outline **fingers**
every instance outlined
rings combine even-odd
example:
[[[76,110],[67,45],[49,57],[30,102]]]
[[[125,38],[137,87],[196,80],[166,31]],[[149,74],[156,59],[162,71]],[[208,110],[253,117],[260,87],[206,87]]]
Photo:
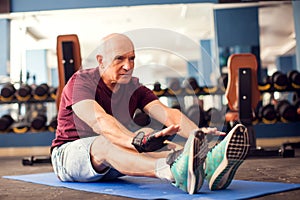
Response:
[[[180,127],[179,125],[172,125],[160,131],[155,134],[155,137],[159,137],[168,135],[172,135],[177,133],[179,131]]]
[[[217,128],[213,127],[204,127],[200,129],[205,133],[209,133],[218,131],[217,130]]]
[[[226,135],[226,133],[221,131],[217,131],[213,133],[213,135],[222,136]]]
[[[155,137],[160,137],[169,135],[173,135],[180,131],[180,125],[172,125],[162,130],[157,132],[156,134],[155,132]],[[225,136],[226,134],[225,132],[219,131],[218,131],[216,127],[204,127],[200,129],[206,134],[209,134],[219,136]]]
[[[200,129],[206,134],[210,134],[214,135],[223,136],[227,134],[224,132],[218,131],[216,127],[204,127]]]
[[[220,136],[225,136],[227,134],[224,132],[218,131],[214,134]]]

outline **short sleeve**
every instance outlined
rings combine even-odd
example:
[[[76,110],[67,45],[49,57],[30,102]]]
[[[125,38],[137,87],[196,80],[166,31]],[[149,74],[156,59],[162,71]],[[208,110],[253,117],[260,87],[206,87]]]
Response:
[[[75,73],[70,79],[66,85],[63,91],[67,94],[63,96],[65,96],[67,104],[66,107],[68,107],[74,105],[74,104],[83,100],[90,99],[94,100],[98,81],[93,79],[94,78],[91,74],[87,73]]]
[[[138,90],[138,93],[140,97],[139,106],[140,109],[142,109],[149,103],[153,101],[158,99],[158,98],[153,92],[153,91],[146,87],[142,85],[141,85]]]

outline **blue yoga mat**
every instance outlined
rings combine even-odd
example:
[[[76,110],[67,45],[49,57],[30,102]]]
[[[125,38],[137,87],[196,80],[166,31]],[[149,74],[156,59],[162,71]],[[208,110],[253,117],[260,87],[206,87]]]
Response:
[[[190,200],[195,199],[199,200],[204,199],[245,199],[281,192],[300,188],[300,184],[293,184],[269,182],[244,181],[240,180],[234,180],[226,190],[210,191],[206,181],[198,194],[190,195],[173,186],[169,183],[154,178],[126,176],[116,180],[108,182],[94,182],[90,183],[68,182],[62,182],[58,180],[54,173],[41,173],[39,174],[34,174],[14,176],[4,176],[3,178],[11,179],[46,185],[50,186],[63,187],[78,190],[97,193],[121,196],[125,197],[141,199],[167,199],[174,200],[172,199]]]

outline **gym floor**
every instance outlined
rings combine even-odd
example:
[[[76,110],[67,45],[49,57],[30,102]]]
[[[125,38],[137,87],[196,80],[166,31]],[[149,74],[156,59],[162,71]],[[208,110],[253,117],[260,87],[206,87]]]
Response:
[[[33,174],[36,173],[51,172],[52,168],[50,164],[38,164],[31,166],[22,166],[22,158],[26,155],[35,155],[31,152],[39,152],[40,155],[47,155],[48,149],[43,148],[19,149],[15,148],[11,149],[0,149],[0,199],[3,200],[30,199],[45,199],[49,200],[70,199],[76,200],[77,199],[92,199],[115,200],[124,200],[129,198],[100,194],[86,192],[68,189],[66,188],[53,187],[6,179],[2,178],[2,176],[9,175]],[[300,149],[296,149],[295,157],[289,158],[276,157],[249,158],[242,164],[237,173],[235,179],[243,180],[262,181],[276,182],[293,183],[300,183]],[[300,195],[300,189],[286,192],[269,195],[254,199],[281,200],[298,199]]]

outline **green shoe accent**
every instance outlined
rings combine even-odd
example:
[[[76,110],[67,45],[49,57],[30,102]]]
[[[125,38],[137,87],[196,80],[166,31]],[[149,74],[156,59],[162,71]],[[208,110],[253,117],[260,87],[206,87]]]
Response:
[[[205,171],[207,182],[208,180],[210,190],[216,190],[223,189],[227,188],[230,184],[238,168],[243,162],[245,158],[248,153],[250,144],[249,143],[248,133],[246,127],[238,123],[228,134],[221,142],[214,147],[208,152],[207,157],[205,163],[206,168]]]
[[[175,180],[174,185],[184,191],[190,194],[193,194],[199,191],[203,184],[204,178],[204,170],[203,165],[205,161],[206,155],[208,151],[208,144],[205,135],[200,129],[191,133],[184,147],[183,151],[178,151],[170,154],[167,159],[167,163],[170,164],[171,171]]]

